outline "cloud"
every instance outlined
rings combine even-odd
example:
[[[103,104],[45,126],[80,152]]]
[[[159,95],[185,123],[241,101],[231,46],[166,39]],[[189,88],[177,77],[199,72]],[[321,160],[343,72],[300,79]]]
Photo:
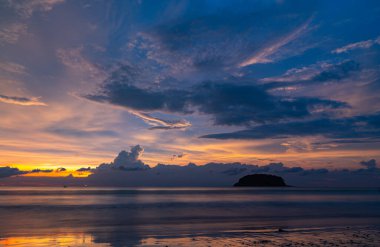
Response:
[[[15,1],[10,1],[10,6],[14,8],[20,15],[26,18],[31,17],[35,11],[47,12],[50,11],[57,5],[65,2],[65,0],[13,0]]]
[[[298,68],[294,68],[287,71],[281,76],[271,77],[265,78],[259,81],[264,83],[263,87],[271,90],[280,88],[293,87],[295,88],[309,86],[323,83],[328,82],[337,82],[349,78],[356,73],[361,71],[360,64],[355,61],[351,60],[345,60],[338,63],[333,64],[325,62],[320,63],[311,65],[307,67]]]
[[[22,75],[26,73],[26,68],[23,66],[22,65],[10,62],[0,62],[0,70],[1,70],[7,73],[11,74],[15,74]]]
[[[315,120],[269,124],[261,125],[248,129],[234,132],[226,133],[212,134],[201,136],[201,138],[230,139],[254,139],[277,138],[284,138],[298,136],[311,136],[320,135],[329,138],[340,139],[373,138],[380,138],[380,129],[378,124],[380,123],[380,113],[377,114],[347,118],[335,119],[330,119],[324,118]]]
[[[128,152],[124,150],[120,152],[113,162],[109,163],[110,164],[105,163],[96,168],[95,173],[110,170],[142,170],[149,169],[149,166],[143,163],[140,159],[144,151],[144,150],[140,145],[136,145],[136,146],[131,147],[130,152]]]
[[[274,61],[269,57],[275,53],[282,47],[301,36],[302,34],[306,32],[312,19],[313,18],[309,18],[305,23],[300,26],[284,37],[282,37],[277,41],[275,43],[256,52],[256,54],[240,63],[238,66],[241,67],[250,66],[248,65],[263,63],[269,63]]]
[[[142,119],[143,119],[147,124],[155,126],[150,128],[151,130],[158,129],[167,129],[165,130],[172,129],[183,129],[187,128],[191,126],[190,122],[186,120],[178,120],[172,121],[164,120],[159,118],[153,117],[148,114],[136,111],[130,110],[127,111],[130,112],[130,113]]]
[[[86,167],[88,168],[80,168],[75,171],[82,172],[89,171],[93,171],[94,169],[90,167]]]
[[[33,170],[28,173],[50,173],[54,171],[53,169],[33,169]]]
[[[213,116],[215,124],[222,125],[251,125],[251,124],[276,122],[281,120],[292,119],[296,119],[308,117],[317,109],[337,109],[347,107],[346,103],[316,98],[290,98],[274,96],[268,93],[260,87],[253,85],[244,84],[216,83],[204,83],[194,88],[193,93],[190,97],[189,103],[198,109],[199,112]]]
[[[101,66],[94,64],[89,61],[82,55],[83,50],[83,46],[75,49],[58,49],[56,53],[57,56],[62,63],[69,68],[73,69],[82,73],[89,77],[91,80],[100,81],[105,80],[106,76],[106,74],[101,67]]]
[[[181,154],[176,154],[172,155],[171,160],[180,159],[188,156],[188,154],[184,153],[179,153]]]
[[[116,81],[106,81],[99,94],[85,95],[85,98],[93,101],[115,105],[124,107],[128,110],[149,112],[158,111],[165,113],[171,113],[190,114],[196,111],[203,114],[211,115],[216,125],[249,125],[253,123],[272,122],[287,119],[308,117],[317,109],[323,112],[324,109],[337,109],[349,107],[345,103],[330,100],[314,98],[286,98],[274,96],[268,93],[261,87],[242,82],[231,77],[230,82],[206,82],[198,84],[186,90],[169,89],[167,90],[155,90],[148,88],[141,88],[115,80]],[[172,128],[175,126],[182,127],[191,125],[186,121],[172,123],[158,119],[153,119],[146,115],[139,113],[142,118],[161,125],[162,126],[157,128]]]
[[[0,167],[0,178],[4,178],[13,176],[26,174],[28,172],[22,171],[21,171],[17,168],[12,168],[8,166],[4,167]]]
[[[103,84],[100,94],[92,94],[81,96],[86,99],[102,103],[110,103],[114,105],[121,106],[131,114],[140,118],[148,124],[152,126],[151,130],[158,129],[183,129],[191,126],[191,123],[186,120],[175,120],[171,121],[156,117],[151,116],[148,112],[160,110],[164,112],[177,112],[182,110],[183,108],[180,101],[175,99],[177,97],[183,97],[186,92],[178,90],[170,90],[163,92],[146,89],[137,87],[131,84],[136,78],[136,68],[127,65],[123,65],[110,74]]]
[[[318,81],[322,82],[334,80],[339,80],[347,78],[352,72],[359,71],[360,67],[358,63],[352,60],[347,60],[340,63],[330,66],[329,66],[319,73],[311,78],[312,81]]]
[[[11,104],[26,106],[47,106],[47,104],[43,102],[41,102],[39,98],[35,97],[31,98],[24,97],[8,96],[4,95],[0,95],[0,102]]]
[[[313,17],[313,2],[306,5],[301,3],[295,8],[290,4],[275,5],[276,11],[266,8],[257,8],[256,4],[249,3],[249,8],[226,15],[218,8],[203,13],[202,7],[200,13],[190,13],[180,17],[164,19],[156,24],[150,25],[127,37],[118,33],[118,40],[127,40],[127,44],[120,48],[126,60],[114,64],[108,72],[108,76],[97,92],[85,94],[84,98],[98,102],[121,106],[132,114],[140,118],[150,125],[152,130],[161,129],[184,129],[191,126],[190,122],[184,119],[171,121],[155,116],[154,112],[169,114],[185,114],[197,113],[209,115],[213,119],[215,124],[228,125],[245,125],[257,121],[269,121],[310,115],[307,108],[322,104],[335,107],[337,104],[333,102],[299,99],[281,99],[273,97],[263,90],[253,85],[253,81],[243,82],[240,89],[238,84],[242,84],[238,79],[225,80],[241,71],[236,66],[249,56],[265,51],[262,57],[274,59],[283,47],[294,42],[298,37],[308,31]],[[227,89],[243,90],[248,89],[252,94],[251,102],[234,103],[227,100],[238,101],[238,92],[233,91],[231,96],[228,95]],[[269,109],[274,109],[272,113],[264,114]],[[268,42],[272,43],[274,47],[267,47]],[[116,50],[118,42],[111,48]],[[230,7],[223,6],[227,12]],[[297,52],[303,49],[292,49]],[[276,118],[276,110],[280,111]],[[250,96],[244,95],[244,100]],[[216,84],[223,84],[219,88]],[[210,108],[207,101],[211,101]],[[302,106],[303,103],[312,104]],[[232,84],[237,84],[234,89]],[[272,29],[278,30],[272,33]]]
[[[0,30],[0,44],[3,43],[13,44],[17,42],[21,36],[26,34],[27,32],[27,25],[22,23],[13,23],[8,26],[1,29]]]
[[[365,161],[360,162],[360,164],[368,169],[376,169],[377,167],[377,165],[376,160],[372,159],[371,160]]]
[[[294,4],[286,3],[279,5],[274,2],[270,3],[264,7],[256,2],[245,2],[243,10],[241,3],[235,1],[228,4],[221,4],[195,3],[196,12],[192,11],[192,4],[179,15],[174,16],[170,14],[156,23],[145,28],[141,28],[137,33],[128,37],[116,33],[118,40],[127,39],[127,45],[121,48],[127,56],[129,61],[133,61],[136,64],[143,64],[152,76],[151,83],[165,84],[168,78],[173,78],[177,80],[182,80],[191,78],[188,83],[210,80],[220,79],[231,74],[238,74],[241,70],[238,65],[254,56],[266,61],[271,60],[276,61],[302,53],[314,45],[306,40],[296,42],[297,37],[309,30],[308,26],[314,11],[315,1],[309,1],[307,6],[303,3]],[[181,83],[176,87],[183,87]]]
[[[107,164],[105,169],[103,164],[96,168],[95,172],[85,179],[85,183],[95,186],[103,185],[112,186],[216,186],[231,186],[240,178],[249,174],[262,173],[278,175],[283,177],[288,184],[302,187],[313,186],[340,186],[347,187],[354,186],[358,187],[365,186],[379,186],[380,170],[376,167],[376,160],[362,161],[361,164],[364,168],[350,169],[337,169],[315,168],[308,169],[296,166],[295,167],[287,166],[282,163],[272,163],[262,166],[247,164],[243,164],[238,162],[232,163],[209,163],[198,166],[192,163],[185,166],[159,164],[155,167],[142,169],[142,166],[138,169],[125,169],[125,164],[121,170],[116,166],[112,164]],[[131,163],[130,158],[123,158],[121,164]],[[141,152],[136,152],[137,156],[141,156]],[[132,156],[133,150],[126,157]],[[137,160],[135,155],[131,160]],[[143,148],[137,146],[138,151]],[[114,160],[119,158],[120,155]]]
[[[370,48],[375,45],[380,45],[380,36],[375,39],[372,39],[349,44],[345,46],[338,48],[332,51],[332,53],[338,54],[343,53],[345,53],[352,50],[361,49],[366,49]]]
[[[65,178],[49,178],[49,183],[54,184],[70,184],[94,186],[174,186],[179,187],[200,186],[204,187],[223,186],[231,186],[240,178],[249,174],[261,173],[277,175],[282,177],[286,180],[287,184],[303,187],[321,187],[325,186],[332,187],[376,187],[380,186],[380,169],[377,167],[376,160],[361,161],[358,168],[350,169],[304,168],[297,166],[289,166],[282,163],[270,163],[262,166],[237,162],[231,163],[207,163],[203,165],[198,165],[191,163],[185,166],[158,164],[154,167],[150,167],[141,160],[144,149],[140,145],[132,146],[130,151],[121,151],[113,162],[100,165],[94,169],[90,168],[81,168],[76,171],[83,172],[88,171],[92,172],[88,177],[76,178],[69,176]],[[0,178],[2,178],[36,172],[50,172],[53,170],[42,170],[36,169],[32,171],[21,171],[16,168],[4,167],[0,167]],[[12,180],[13,182],[27,184],[34,181],[29,181],[27,177],[18,177]],[[63,168],[59,168],[55,171],[67,171]],[[37,183],[41,183],[40,177]]]
[[[66,168],[60,167],[61,168],[57,168],[56,171],[57,172],[63,172],[67,170]]]

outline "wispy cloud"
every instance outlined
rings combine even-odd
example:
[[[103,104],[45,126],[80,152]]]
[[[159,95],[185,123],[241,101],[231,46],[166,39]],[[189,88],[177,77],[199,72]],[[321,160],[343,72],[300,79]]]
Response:
[[[349,44],[345,46],[338,48],[332,51],[332,53],[338,54],[343,53],[345,53],[352,50],[359,49],[367,49],[371,47],[376,44],[380,45],[380,36],[375,39],[372,39]]]
[[[45,11],[43,12],[51,11],[54,7],[56,5],[65,2],[65,0],[29,0],[25,1],[10,1],[10,5],[16,9],[16,10],[21,16],[26,17],[30,17],[36,11]]]
[[[0,62],[0,70],[6,72],[6,73],[15,74],[25,74],[26,72],[26,68],[23,66],[22,65],[10,62]]]
[[[62,63],[69,68],[79,72],[85,74],[90,78],[92,79],[103,80],[105,79],[106,74],[100,67],[93,63],[92,63],[85,58],[82,54],[82,47],[78,47],[80,48],[70,49],[58,49],[56,53],[57,56]]]
[[[191,126],[191,123],[186,120],[180,120],[172,121],[164,120],[159,118],[153,117],[145,113],[140,112],[132,110],[128,110],[130,113],[144,120],[148,124],[154,126],[150,128],[151,130],[158,129],[183,129]]]
[[[41,101],[40,100],[38,97],[26,98],[28,97],[20,97],[12,96],[0,95],[0,102],[11,104],[26,106],[47,106],[47,104]]]
[[[1,29],[0,30],[0,44],[3,43],[13,44],[17,42],[21,36],[27,33],[27,25],[22,23],[14,23],[10,25]]]
[[[253,64],[268,63],[273,62],[273,60],[269,57],[272,55],[277,52],[282,47],[301,36],[307,30],[312,19],[312,17],[311,17],[304,23],[299,27],[284,37],[283,37],[273,44],[270,45],[264,48],[238,65],[239,67],[243,67],[248,66]]]

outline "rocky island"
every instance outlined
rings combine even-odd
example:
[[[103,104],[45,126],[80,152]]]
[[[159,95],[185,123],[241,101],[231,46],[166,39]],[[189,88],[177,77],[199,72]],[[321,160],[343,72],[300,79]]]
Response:
[[[278,176],[267,174],[254,174],[250,175],[247,175],[241,178],[240,178],[238,182],[234,184],[234,186],[249,187],[287,187],[286,183],[285,183],[283,178]]]

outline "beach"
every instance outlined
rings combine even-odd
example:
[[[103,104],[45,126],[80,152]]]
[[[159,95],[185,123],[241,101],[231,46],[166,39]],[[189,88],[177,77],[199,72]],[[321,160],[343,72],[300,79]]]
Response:
[[[0,227],[0,246],[143,246],[380,246],[380,195],[378,189],[331,189],[309,188],[36,188],[1,187],[0,192],[0,216],[2,220]]]

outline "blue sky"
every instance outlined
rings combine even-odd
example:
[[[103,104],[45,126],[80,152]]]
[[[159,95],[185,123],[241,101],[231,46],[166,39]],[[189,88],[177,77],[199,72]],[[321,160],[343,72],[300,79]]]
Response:
[[[172,163],[182,165],[192,162],[199,164],[210,162],[242,162],[261,165],[271,162],[279,162],[309,168],[357,168],[361,160],[379,159],[380,123],[380,55],[380,5],[377,1],[122,1],[8,0],[0,3],[0,136],[0,164],[16,166],[21,169],[66,167],[76,169],[85,165],[95,166],[111,160],[119,151],[138,144],[144,147],[144,162],[151,165]]]

